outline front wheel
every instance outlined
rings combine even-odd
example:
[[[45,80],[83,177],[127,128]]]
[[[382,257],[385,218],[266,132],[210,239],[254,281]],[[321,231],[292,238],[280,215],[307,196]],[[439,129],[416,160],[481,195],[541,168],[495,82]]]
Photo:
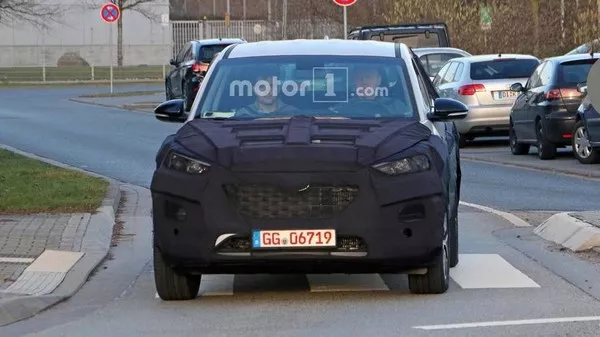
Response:
[[[450,271],[448,239],[448,225],[446,220],[444,223],[445,231],[444,238],[442,242],[442,248],[435,260],[434,265],[428,268],[426,274],[422,275],[408,275],[409,288],[411,293],[416,294],[438,294],[445,293],[449,287]]]
[[[160,252],[155,245],[153,254],[154,264],[155,285],[158,294],[161,299],[167,301],[174,301],[191,300],[196,298],[200,287],[201,277],[200,275],[185,275],[176,273],[164,260]]]
[[[600,162],[600,151],[592,147],[589,139],[587,131],[583,123],[584,122],[580,120],[575,124],[574,129],[572,141],[573,153],[576,158],[580,163],[585,164],[594,164]]]

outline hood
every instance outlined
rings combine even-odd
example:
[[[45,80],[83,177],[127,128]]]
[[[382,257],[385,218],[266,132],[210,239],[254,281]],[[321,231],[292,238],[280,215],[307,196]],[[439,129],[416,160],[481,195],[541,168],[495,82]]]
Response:
[[[300,170],[304,167],[309,170],[315,170],[319,164],[332,170],[334,166],[352,167],[368,165],[409,148],[420,142],[429,139],[431,132],[429,128],[418,121],[386,120],[318,119],[301,115],[284,119],[260,120],[243,121],[198,119],[187,122],[176,134],[171,145],[174,150],[197,156],[230,169],[243,171],[256,169],[263,171]]]

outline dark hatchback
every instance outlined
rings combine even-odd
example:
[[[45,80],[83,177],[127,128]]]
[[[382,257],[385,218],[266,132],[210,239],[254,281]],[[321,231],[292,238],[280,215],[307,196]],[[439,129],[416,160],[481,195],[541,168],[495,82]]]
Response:
[[[168,73],[165,80],[165,93],[167,100],[180,98],[184,100],[184,110],[189,112],[199,88],[199,86],[214,56],[228,46],[235,43],[245,43],[245,39],[234,39],[222,39],[196,40],[188,42],[179,52],[176,57],[170,60],[170,64],[174,67]]]
[[[589,71],[600,55],[577,54],[556,57],[545,59],[537,68],[524,86],[520,83],[514,83],[510,89],[519,93],[510,113],[509,132],[511,152],[516,155],[523,155],[528,153],[531,145],[538,147],[538,156],[544,160],[556,158],[556,149],[572,145],[573,132],[577,119],[577,111],[582,101],[584,96],[578,89],[579,84],[586,81]]]
[[[348,39],[353,40],[372,40],[389,42],[402,43],[412,48],[437,47],[451,47],[450,37],[447,24],[440,22],[434,23],[410,23],[394,25],[375,25],[358,27],[352,30],[348,35]]]

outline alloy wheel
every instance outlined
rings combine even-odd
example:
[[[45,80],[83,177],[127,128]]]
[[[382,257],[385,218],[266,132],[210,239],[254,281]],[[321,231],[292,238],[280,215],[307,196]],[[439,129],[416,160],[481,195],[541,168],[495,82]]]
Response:
[[[585,127],[581,126],[577,128],[577,129],[574,135],[574,144],[575,150],[580,157],[584,158],[588,158],[592,153],[592,149]]]

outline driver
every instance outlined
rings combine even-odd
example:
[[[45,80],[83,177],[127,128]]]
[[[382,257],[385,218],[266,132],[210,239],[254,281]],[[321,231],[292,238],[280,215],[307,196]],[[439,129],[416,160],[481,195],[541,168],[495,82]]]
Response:
[[[255,102],[247,106],[241,108],[236,111],[235,117],[253,117],[257,118],[266,116],[271,113],[284,113],[298,111],[295,107],[286,104],[277,96],[281,91],[277,82],[277,71],[271,70],[261,72],[256,78],[253,83],[253,91],[255,98]]]
[[[355,68],[353,80],[355,91],[350,93],[350,97],[348,102],[341,103],[336,106],[335,110],[339,111],[343,109],[352,109],[353,103],[368,102],[372,102],[387,110],[374,113],[374,117],[397,116],[405,115],[412,116],[413,112],[407,110],[406,105],[398,98],[387,97],[386,93],[389,93],[389,88],[382,86],[385,70],[375,65],[365,64],[367,65],[359,65]]]

